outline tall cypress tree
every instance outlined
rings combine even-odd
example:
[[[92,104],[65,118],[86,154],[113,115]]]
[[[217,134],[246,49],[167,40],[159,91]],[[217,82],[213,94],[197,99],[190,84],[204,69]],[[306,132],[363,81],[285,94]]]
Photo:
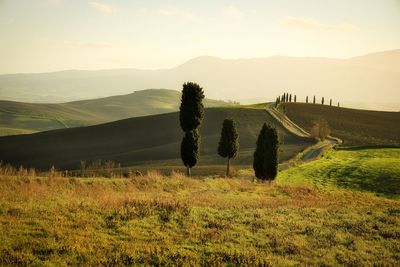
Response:
[[[321,104],[324,105],[324,97],[322,97]]]
[[[306,96],[306,103],[308,103],[308,96]]]
[[[316,102],[316,97],[314,95],[313,100],[313,104],[317,103]]]
[[[185,132],[185,134],[182,140],[181,145],[181,157],[184,164],[187,168],[187,175],[190,176],[191,174],[191,168],[196,165],[197,162],[199,157],[200,143],[200,137],[199,133],[197,129],[194,130]]]
[[[292,102],[292,94],[290,94],[289,97],[289,102]]]
[[[264,124],[259,134],[257,141],[256,149],[254,153],[253,168],[255,172],[256,177],[262,180],[274,180],[278,172],[278,161],[279,141],[277,129],[265,123]]]
[[[330,99],[330,106],[332,106],[332,99]]]
[[[183,88],[182,92],[179,118],[180,120],[180,125],[185,134],[182,140],[181,145],[181,157],[184,164],[187,168],[187,175],[190,176],[190,169],[195,166],[199,157],[200,137],[198,130],[203,120],[204,116],[204,107],[202,102],[204,98],[204,94],[203,89],[197,84],[192,82],[188,82],[183,84]]]
[[[294,95],[294,100],[295,104],[297,101],[297,97],[298,96]]]
[[[238,134],[235,121],[232,119],[225,119],[223,122],[222,130],[221,131],[221,135],[218,148],[218,154],[222,157],[227,158],[227,165],[226,176],[230,176],[230,159],[235,158],[238,152],[239,148],[239,134]]]

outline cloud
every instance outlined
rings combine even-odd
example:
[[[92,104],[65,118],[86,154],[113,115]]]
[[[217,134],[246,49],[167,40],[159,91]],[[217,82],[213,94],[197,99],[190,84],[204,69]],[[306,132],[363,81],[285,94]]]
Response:
[[[97,48],[107,48],[113,46],[109,43],[105,42],[89,42],[71,41],[63,41],[61,42],[65,45],[79,47]]]
[[[235,6],[226,6],[221,9],[221,13],[223,17],[227,17],[237,19],[244,17],[244,12],[242,10]]]
[[[3,24],[7,25],[12,24],[16,21],[12,18],[8,17],[0,17],[0,23]]]
[[[313,19],[306,18],[292,17],[289,16],[282,19],[283,26],[284,25],[293,28],[312,30],[328,31],[332,31],[351,32],[358,31],[359,29],[356,25],[349,23],[333,24],[335,25],[329,24],[325,24]]]
[[[47,0],[47,3],[54,5],[58,5],[64,3],[64,0]]]
[[[115,8],[113,6],[97,2],[98,1],[90,1],[89,4],[98,11],[104,13],[111,13],[115,12]]]
[[[199,21],[198,17],[193,14],[193,13],[179,9],[175,7],[170,7],[168,8],[160,9],[156,12],[158,15],[172,17],[170,16],[177,17],[183,19],[187,21],[194,22],[199,22]]]

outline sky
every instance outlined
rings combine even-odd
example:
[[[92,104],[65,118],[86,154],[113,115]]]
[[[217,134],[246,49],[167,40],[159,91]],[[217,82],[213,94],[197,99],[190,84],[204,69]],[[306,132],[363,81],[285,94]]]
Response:
[[[266,57],[277,55],[346,58],[373,52],[400,48],[400,0],[282,0],[278,1],[266,0],[239,0],[235,1],[219,0],[186,1],[130,0],[0,0],[0,73],[48,72],[69,69],[100,69],[123,68],[157,69],[174,67],[194,57],[209,55],[224,58],[243,58]]]

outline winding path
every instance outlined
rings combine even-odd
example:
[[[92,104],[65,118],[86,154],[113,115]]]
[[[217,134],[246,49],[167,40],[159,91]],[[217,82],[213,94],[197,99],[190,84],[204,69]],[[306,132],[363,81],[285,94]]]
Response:
[[[266,105],[265,110],[272,116],[285,128],[291,133],[301,137],[311,138],[311,135],[301,127],[288,118],[286,115],[281,112],[275,107],[275,103],[271,102]],[[336,145],[341,144],[342,140],[335,137],[329,136],[323,141],[321,141],[313,145],[308,148],[302,153],[298,159],[303,162],[313,160],[318,158],[322,155],[324,151],[330,149]]]

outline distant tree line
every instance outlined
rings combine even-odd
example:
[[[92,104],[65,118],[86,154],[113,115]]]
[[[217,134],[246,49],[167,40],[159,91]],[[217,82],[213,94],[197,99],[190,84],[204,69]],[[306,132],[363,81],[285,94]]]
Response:
[[[330,133],[330,129],[328,123],[324,120],[318,120],[313,122],[313,125],[310,130],[310,135],[316,139],[319,140],[325,140],[327,136],[328,137]],[[278,107],[280,103],[283,103],[292,102],[292,94],[286,93],[282,94],[284,95],[276,97],[275,107]],[[313,104],[316,104],[317,100],[315,95],[314,94],[312,101]],[[321,105],[325,105],[325,97],[321,97]],[[309,102],[309,96],[305,96],[305,103],[308,104]],[[293,98],[293,102],[297,102],[297,97],[295,94]],[[331,98],[329,101],[329,106],[333,106],[333,102]],[[338,102],[336,107],[340,107],[340,103]],[[285,106],[282,107],[284,113],[285,109]]]
[[[296,103],[297,101],[297,96],[295,95],[294,94],[292,98],[292,94],[287,93],[283,93],[282,95],[277,97],[275,101],[275,107],[278,107],[280,103],[288,103],[292,102]],[[305,99],[305,103],[309,104],[309,96],[306,96]],[[321,99],[321,104],[324,105],[325,103],[325,99],[323,96]],[[316,104],[316,97],[314,94],[313,99],[313,104]],[[333,105],[332,99],[330,99],[329,103],[329,107]],[[340,103],[338,101],[337,106],[338,107],[340,107]],[[293,98],[293,102],[292,100]]]

